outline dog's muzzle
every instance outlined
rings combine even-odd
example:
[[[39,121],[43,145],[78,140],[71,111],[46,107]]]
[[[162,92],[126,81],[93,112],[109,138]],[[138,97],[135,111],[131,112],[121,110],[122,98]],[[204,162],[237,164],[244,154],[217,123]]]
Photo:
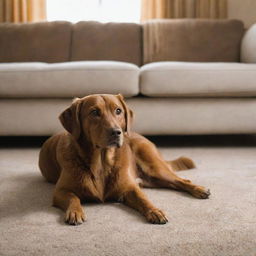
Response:
[[[123,134],[121,129],[117,128],[114,128],[110,130],[110,132],[108,144],[109,147],[116,147],[120,148],[122,146],[123,142]]]

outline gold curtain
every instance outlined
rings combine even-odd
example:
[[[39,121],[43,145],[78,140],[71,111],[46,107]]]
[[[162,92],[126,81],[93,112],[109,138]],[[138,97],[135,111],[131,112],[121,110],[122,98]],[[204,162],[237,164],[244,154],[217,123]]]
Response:
[[[10,22],[14,23],[33,22],[42,21],[46,20],[46,0],[0,0],[0,22]]]
[[[176,18],[206,18],[219,19],[227,17],[227,0],[141,0],[141,21],[145,21],[151,19]]]

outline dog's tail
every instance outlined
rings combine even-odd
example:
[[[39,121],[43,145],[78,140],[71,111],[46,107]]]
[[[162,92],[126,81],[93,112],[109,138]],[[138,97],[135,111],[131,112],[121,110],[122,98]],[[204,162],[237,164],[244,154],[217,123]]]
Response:
[[[180,157],[174,160],[170,161],[166,161],[169,166],[171,166],[171,167],[174,171],[178,171],[192,169],[196,167],[196,166],[192,159],[191,159],[187,157],[182,157],[184,156]]]

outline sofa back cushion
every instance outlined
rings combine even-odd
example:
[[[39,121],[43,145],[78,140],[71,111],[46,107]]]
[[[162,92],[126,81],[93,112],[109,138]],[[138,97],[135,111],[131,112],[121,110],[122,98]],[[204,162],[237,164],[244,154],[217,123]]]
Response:
[[[110,60],[128,62],[138,65],[141,65],[142,59],[142,29],[139,24],[131,23],[103,23],[92,21],[83,21],[73,25],[73,30],[71,54],[71,61],[86,60]]]
[[[242,22],[237,20],[215,20],[193,19],[175,19],[173,20],[160,20],[150,21],[143,24],[143,37],[144,59],[144,63],[147,63],[159,61],[180,61],[203,62],[238,62],[240,57],[240,47],[241,39],[244,33],[244,26]]]
[[[38,23],[16,24],[4,23],[0,24],[0,62],[29,62],[33,61],[46,62],[63,62],[69,60],[69,52],[71,37],[71,23],[67,22],[42,22]]]

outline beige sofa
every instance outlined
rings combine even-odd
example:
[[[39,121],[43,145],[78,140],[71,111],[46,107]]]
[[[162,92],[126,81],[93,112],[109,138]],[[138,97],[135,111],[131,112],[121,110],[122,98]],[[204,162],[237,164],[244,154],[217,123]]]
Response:
[[[161,20],[149,22],[144,24],[83,22],[72,24],[68,22],[51,22],[15,25],[11,24],[0,24],[0,136],[27,135],[50,135],[62,129],[57,117],[70,103],[72,98],[95,93],[122,93],[135,113],[134,130],[147,135],[182,134],[221,134],[256,133],[256,63],[256,37],[256,27],[252,26],[246,33],[242,22],[235,20],[191,20]]]

